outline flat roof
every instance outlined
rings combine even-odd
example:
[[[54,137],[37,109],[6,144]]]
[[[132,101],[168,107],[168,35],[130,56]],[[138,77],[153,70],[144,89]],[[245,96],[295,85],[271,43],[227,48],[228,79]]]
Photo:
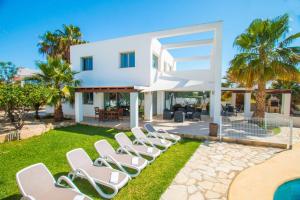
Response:
[[[81,87],[75,88],[75,92],[89,93],[94,92],[137,92],[142,90],[134,86],[100,86],[98,87]]]
[[[222,88],[222,92],[227,91],[234,93],[246,93],[257,92],[257,89],[245,88]],[[266,89],[266,93],[273,94],[278,94],[291,93],[291,89]]]

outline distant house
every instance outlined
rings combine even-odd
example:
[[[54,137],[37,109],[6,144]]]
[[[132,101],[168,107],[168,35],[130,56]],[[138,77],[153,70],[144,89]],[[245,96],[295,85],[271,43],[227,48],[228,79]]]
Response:
[[[98,107],[102,109],[109,107],[127,106],[130,114],[130,127],[138,126],[139,113],[138,108],[139,96],[143,95],[144,109],[144,120],[151,121],[153,115],[161,115],[167,107],[169,109],[174,105],[169,105],[171,101],[171,94],[177,92],[194,92],[205,91],[209,92],[210,104],[210,115],[213,120],[218,123],[220,119],[221,107],[221,86],[222,22],[214,22],[216,23],[203,24],[173,29],[130,36],[77,45],[71,47],[71,63],[73,70],[81,72],[76,77],[82,81],[81,87],[76,88],[75,101],[75,106],[63,106],[65,114],[74,114],[77,122],[82,122],[84,117],[90,117],[94,116],[94,108]],[[203,56],[201,51],[194,50],[191,55],[184,57],[177,57],[169,50],[199,47],[206,46],[210,48],[209,53]],[[177,64],[181,62],[189,62],[202,61],[207,60],[208,66],[204,69],[195,65],[194,70],[177,70]],[[169,38],[180,37],[210,33],[210,37],[193,39],[167,43],[160,41]],[[53,112],[52,108],[46,111]]]
[[[22,82],[26,80],[23,80],[32,76],[36,73],[37,73],[37,70],[34,70],[29,68],[23,67],[19,67],[16,75],[14,78],[14,81],[20,81]]]

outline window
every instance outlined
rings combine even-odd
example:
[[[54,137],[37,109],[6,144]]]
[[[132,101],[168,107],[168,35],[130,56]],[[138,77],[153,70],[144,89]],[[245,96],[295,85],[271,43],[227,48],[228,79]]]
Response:
[[[168,72],[169,71],[168,67],[168,63],[166,62],[164,62],[164,71]]]
[[[158,56],[157,56],[153,54],[152,57],[152,67],[156,69],[158,69],[158,58],[159,60]]]
[[[164,71],[169,72],[167,71],[171,71],[172,67],[172,65],[166,62],[164,62]]]
[[[81,57],[82,70],[84,71],[93,70],[93,57],[83,57],[82,59]]]
[[[135,67],[135,52],[130,52],[126,53],[121,53],[120,56],[120,67],[122,68],[126,68]]]
[[[83,93],[83,104],[85,104],[92,105],[93,103],[93,93]]]

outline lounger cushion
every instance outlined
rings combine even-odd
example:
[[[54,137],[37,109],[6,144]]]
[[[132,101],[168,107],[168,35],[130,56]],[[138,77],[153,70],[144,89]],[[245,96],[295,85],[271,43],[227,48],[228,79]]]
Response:
[[[143,145],[133,145],[132,147],[138,152],[142,153],[140,154],[145,154],[150,155],[155,157],[159,155],[160,153],[159,149],[152,147],[147,147]],[[152,152],[148,151],[148,149],[149,149],[152,148]]]
[[[91,200],[83,195],[78,194],[76,191],[65,188],[60,188],[56,187],[56,188],[52,190],[47,193],[43,194],[40,196],[33,197],[37,199],[36,200],[56,200]]]
[[[165,147],[170,147],[172,145],[172,141],[171,143],[170,141],[157,138],[149,138],[147,139],[155,145]]]
[[[80,196],[82,200],[90,200],[89,198],[79,193],[72,189],[68,188],[63,188],[55,186],[55,181],[53,177],[48,170],[44,164],[40,163],[24,169],[17,174],[17,178],[18,184],[23,195],[31,195],[34,199],[39,200],[74,200],[74,198]]]
[[[168,133],[161,133],[161,132],[158,134],[162,135],[165,139],[176,140],[174,141],[178,141],[182,138],[180,136],[172,134],[172,135]]]
[[[97,182],[104,182],[109,183],[113,185],[118,185],[124,183],[126,183],[128,179],[128,176],[124,173],[110,168],[104,167],[98,167],[93,166],[83,169]],[[119,174],[117,183],[115,183],[111,182],[112,171],[113,172],[118,172]]]
[[[116,154],[112,155],[113,158],[117,160],[121,164],[127,166],[134,166],[140,168],[144,168],[144,167],[146,164],[146,160],[142,158],[138,157],[136,157],[138,162],[136,163],[138,164],[134,164],[133,161],[133,156],[126,154]]]

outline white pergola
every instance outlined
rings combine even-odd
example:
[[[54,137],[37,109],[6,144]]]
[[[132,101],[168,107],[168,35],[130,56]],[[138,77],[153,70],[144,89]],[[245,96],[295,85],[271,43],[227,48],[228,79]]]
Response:
[[[156,39],[175,37],[207,32],[213,32],[213,38],[180,42],[164,44],[162,46],[162,50],[167,50],[207,46],[211,46],[211,52],[207,55],[200,55],[188,57],[175,57],[174,62],[186,62],[208,60],[210,63],[209,69],[206,69],[188,72],[176,71],[165,73],[158,72],[156,81],[149,87],[144,89],[145,95],[145,119],[151,121],[152,119],[152,91],[157,91],[158,99],[164,99],[162,91],[211,91],[210,98],[211,105],[210,108],[210,114],[214,122],[220,124],[221,102],[221,80],[222,58],[222,22],[217,22],[213,23],[210,23],[187,27],[151,33],[149,35]],[[162,114],[163,110],[163,105],[158,105],[159,114]]]

